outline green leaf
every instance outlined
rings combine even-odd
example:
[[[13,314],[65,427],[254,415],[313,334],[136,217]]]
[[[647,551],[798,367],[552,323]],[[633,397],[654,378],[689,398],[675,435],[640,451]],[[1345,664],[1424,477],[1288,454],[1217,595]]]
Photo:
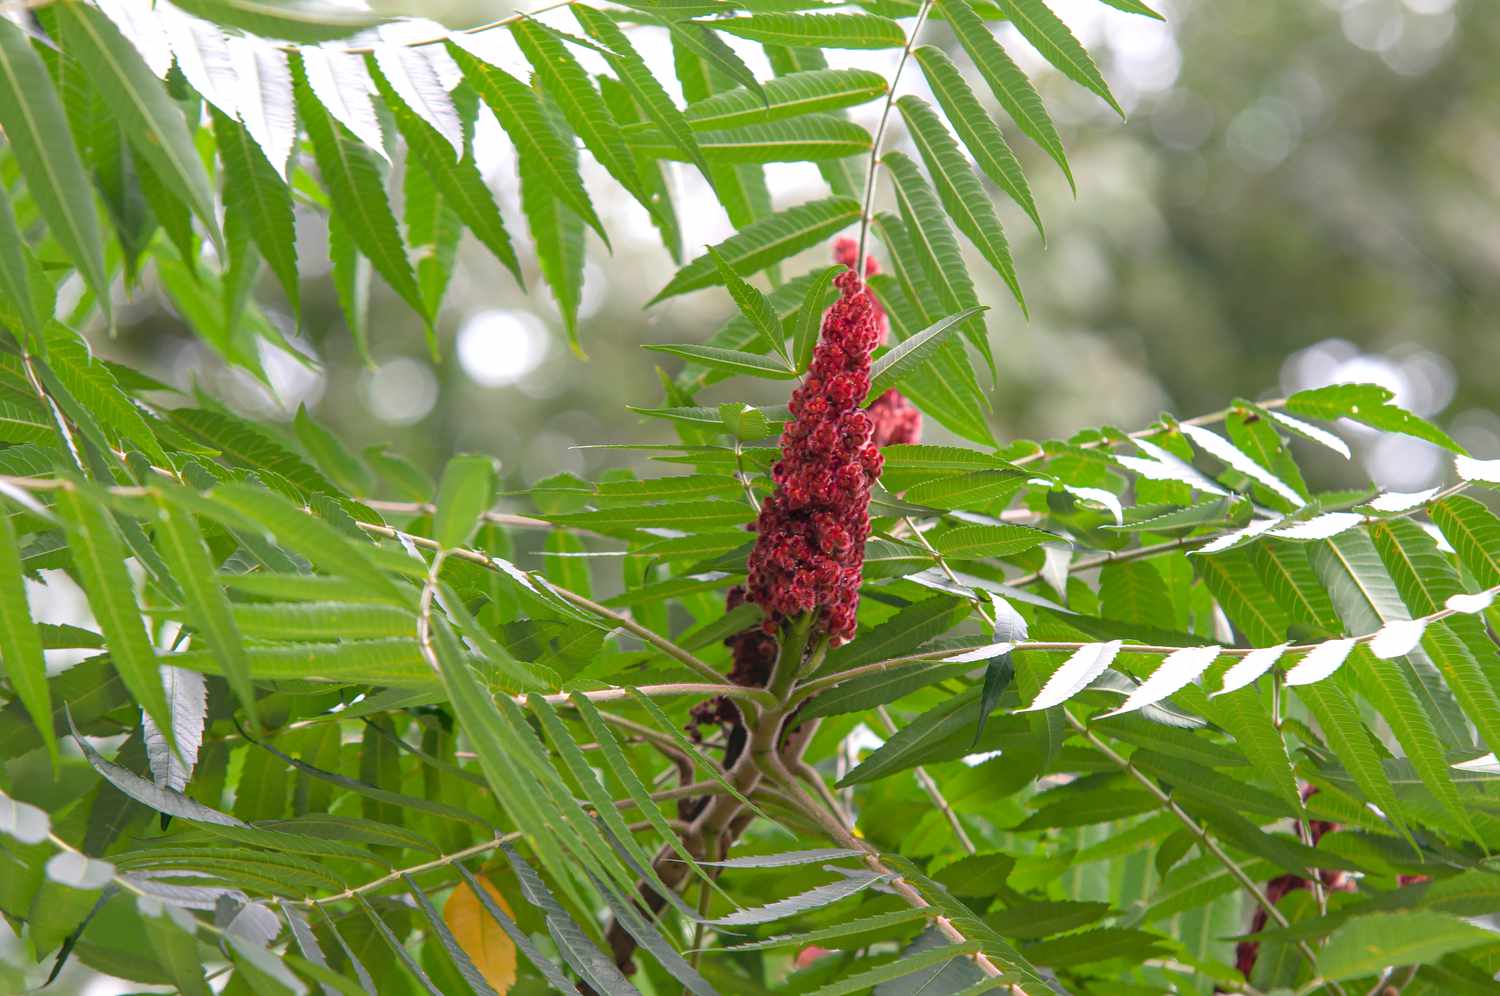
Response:
[[[310,89],[301,59],[294,59],[293,70],[298,113],[310,137],[319,172],[334,209],[353,242],[398,295],[418,314],[426,317],[426,308],[389,202],[381,170],[370,150],[327,113]]]
[[[867,154],[873,145],[870,134],[860,125],[832,115],[810,114],[791,119],[743,125],[733,129],[698,133],[699,147],[712,165],[820,161]],[[632,148],[639,154],[664,159],[682,159],[677,149],[658,132],[646,131],[631,137]]]
[[[595,212],[578,172],[576,155],[549,118],[535,92],[519,80],[500,69],[481,60],[461,47],[455,37],[448,42],[448,51],[463,71],[465,78],[478,92],[516,147],[522,168],[530,170],[539,188],[551,191],[553,197],[562,201],[608,245],[608,238]]]
[[[706,922],[714,926],[748,926],[773,922],[824,907],[853,895],[883,880],[886,876],[873,872],[852,872],[846,877],[764,906],[744,909]]]
[[[314,420],[308,412],[305,404],[301,404],[293,421],[293,428],[304,450],[310,454],[321,469],[327,472],[344,489],[353,495],[370,494],[372,482],[370,473],[337,436]]]
[[[84,492],[84,485],[76,483],[57,492],[57,510],[63,520],[78,577],[110,650],[113,665],[136,701],[172,740],[172,715],[167,703],[156,660],[134,594],[134,586],[126,567],[126,556],[102,495]]]
[[[1270,596],[1244,550],[1228,550],[1218,553],[1192,558],[1195,570],[1231,621],[1254,646],[1271,646],[1285,639],[1289,621],[1279,602]]]
[[[971,525],[961,526],[938,535],[934,541],[935,548],[946,557],[967,558],[1001,557],[1013,555],[1057,539],[1056,535],[1045,531],[1015,524],[998,524],[994,525]]]
[[[197,802],[173,789],[161,786],[103,758],[70,722],[70,729],[76,743],[90,765],[113,786],[132,799],[161,813],[201,823],[236,827],[245,826],[242,822],[229,815]]]
[[[307,513],[273,492],[245,484],[220,483],[193,509],[201,514],[210,514],[231,525],[247,521],[254,524],[267,538],[300,554],[331,573],[363,582],[374,592],[382,593],[395,604],[404,604],[408,599],[376,565],[367,552],[369,545],[352,540],[328,522]],[[222,509],[234,513],[227,520]]]
[[[1463,564],[1485,588],[1500,585],[1500,520],[1485,506],[1475,499],[1461,495],[1453,495],[1434,504],[1428,509],[1431,519],[1454,548]]]
[[[842,683],[814,698],[798,715],[804,720],[863,711],[894,702],[913,692],[950,678],[960,677],[975,669],[972,663],[945,664],[937,661],[928,661],[867,675]]]
[[[796,313],[793,341],[795,366],[798,373],[803,373],[809,368],[820,336],[823,315],[836,295],[830,290],[833,278],[845,268],[841,266],[831,266],[819,272],[814,278],[807,291],[802,304]]]
[[[923,970],[946,965],[956,959],[979,952],[982,946],[979,941],[971,940],[956,944],[944,943],[917,953],[904,952],[897,960],[845,976],[814,991],[813,996],[842,996],[863,991],[871,986],[900,979]],[[927,981],[937,978],[937,974],[929,974],[922,977]]]
[[[50,444],[56,440],[57,426],[39,407],[25,406],[0,398],[0,441],[12,444]]]
[[[870,376],[871,386],[866,398],[867,403],[879,397],[885,390],[900,385],[904,379],[932,361],[941,345],[940,337],[947,331],[988,309],[984,306],[975,305],[944,318],[906,339],[884,353],[872,364]]]
[[[477,455],[461,455],[450,459],[444,469],[440,482],[433,524],[433,537],[447,550],[468,544],[484,513],[493,505],[497,483],[497,469],[493,458]]]
[[[27,189],[47,223],[49,231],[67,253],[108,319],[110,314],[109,281],[104,263],[102,243],[89,183],[68,126],[68,119],[43,63],[19,26],[0,18],[0,124],[26,182]]]
[[[372,58],[367,60],[371,78],[412,152],[427,172],[448,206],[461,218],[468,229],[521,284],[522,279],[519,261],[492,194],[471,154],[462,157],[455,161],[449,140],[401,100]]]
[[[1327,593],[1318,582],[1308,559],[1306,545],[1269,538],[1263,538],[1247,548],[1254,567],[1266,588],[1293,620],[1332,636],[1343,630]]]
[[[219,411],[204,409],[176,409],[170,414],[173,425],[220,453],[226,459],[253,470],[268,470],[307,492],[337,493],[337,489],[316,470],[257,425]]]
[[[1494,934],[1457,917],[1426,910],[1411,910],[1397,912],[1368,914],[1350,919],[1331,934],[1318,954],[1317,966],[1320,976],[1333,981],[1377,975],[1390,966],[1421,965],[1436,961],[1447,954],[1483,944],[1493,944]]]
[[[1394,393],[1384,387],[1372,384],[1338,384],[1315,389],[1298,392],[1287,399],[1286,408],[1293,414],[1329,420],[1347,418],[1380,430],[1405,434],[1430,442],[1458,453],[1465,453],[1464,448],[1440,429],[1429,422],[1390,403]]]
[[[374,27],[388,18],[329,0],[280,0],[271,4],[263,0],[185,0],[175,5],[185,11],[214,22],[239,28],[256,35],[296,42],[313,43],[341,39]]]
[[[576,355],[583,356],[578,334],[577,315],[581,302],[585,257],[583,221],[556,196],[555,188],[549,187],[548,169],[529,157],[523,156],[517,161],[521,185],[521,205],[530,225],[540,268],[555,297],[571,345]],[[576,152],[570,144],[558,152],[577,171]]]
[[[521,19],[511,26],[512,35],[535,72],[544,90],[557,102],[570,126],[598,162],[651,214],[657,210],[643,187],[633,159],[619,129],[600,95],[590,82],[587,74],[556,34],[530,19]]]
[[[42,639],[32,614],[25,590],[24,575],[17,538],[9,514],[0,514],[0,658],[12,688],[42,736],[54,766],[59,763],[56,737],[53,725],[50,687],[47,681]]]
[[[99,93],[131,141],[132,146],[162,179],[171,181],[172,189],[187,200],[196,216],[222,252],[223,243],[215,213],[213,193],[181,110],[175,105],[158,80],[116,26],[95,7],[67,3],[54,11],[62,30],[62,42],[95,82]]]
[[[1100,96],[1124,120],[1125,113],[1113,96],[1093,60],[1067,27],[1042,0],[992,0],[1005,16],[1048,62],[1069,78]]]
[[[34,342],[43,342],[44,329],[31,284],[31,264],[24,240],[18,227],[9,196],[0,185],[0,302],[20,318],[19,329],[12,329],[18,336],[18,342],[26,343],[19,333],[25,332]],[[0,60],[4,49],[0,48]]]
[[[727,946],[724,950],[733,951],[765,950],[781,947],[793,947],[800,948],[810,945],[910,924],[925,920],[933,915],[930,910],[919,908],[905,908],[840,922],[804,933],[791,935],[777,935],[761,940]],[[845,948],[853,945],[834,945]]]
[[[403,873],[401,878],[407,887],[408,894],[414,899],[432,931],[437,936],[444,951],[456,967],[464,980],[477,996],[496,996],[496,992],[488,983],[446,924],[443,917],[433,905],[431,901],[409,874]]]
[[[750,275],[824,240],[857,219],[861,209],[859,202],[851,198],[834,197],[801,205],[768,216],[741,228],[737,233],[715,247],[729,266],[742,275]],[[722,281],[715,260],[705,253],[677,272],[672,279],[648,304],[653,304],[670,297],[718,284]]]
[[[766,352],[777,352],[783,359],[787,359],[782,324],[765,295],[738,276],[717,251],[710,245],[706,252],[714,262],[725,285],[740,311],[750,322],[759,335]]]
[[[1005,52],[967,0],[939,0],[939,9],[944,13],[960,44],[973,61],[998,101],[1025,134],[1042,147],[1061,169],[1076,194],[1076,188],[1060,138],[1035,89],[1027,78]]]
[[[686,115],[672,100],[642,57],[631,44],[629,38],[612,19],[603,13],[587,6],[576,4],[570,8],[575,18],[586,33],[605,47],[604,57],[647,118],[669,139],[677,153],[685,160],[694,164],[712,185],[709,167]]]
[[[712,369],[773,379],[790,379],[798,376],[797,371],[791,369],[773,357],[710,346],[657,344],[648,344],[642,347],[648,350],[681,356]]]
[[[670,31],[675,49],[680,47],[711,64],[729,78],[756,95],[764,107],[768,105],[766,92],[751,70],[727,43],[711,30],[694,22],[682,20],[668,15],[661,20]],[[689,100],[694,99],[691,94],[686,94]]]
[[[999,221],[978,178],[938,116],[926,102],[912,94],[900,98],[896,103],[921,156],[947,214],[1007,284],[1025,312],[1026,307],[1008,245]]]
[[[684,114],[692,128],[699,131],[717,131],[815,113],[824,113],[869,102],[885,95],[888,89],[884,75],[865,69],[819,69],[792,73],[769,80],[763,84],[764,100],[755,92],[743,86],[723,91],[686,105]]]
[[[873,14],[827,14],[765,13],[698,23],[710,28],[756,42],[799,48],[883,49],[904,47],[906,35],[899,22]]]
[[[944,213],[932,189],[922,178],[914,162],[900,152],[887,152],[882,160],[894,179],[897,199],[907,231],[929,285],[935,293],[944,313],[953,314],[978,306],[978,300],[957,242],[947,224]],[[994,365],[986,328],[981,319],[966,320],[962,328],[972,344],[985,356],[993,375]]]
[[[157,501],[156,532],[157,543],[183,593],[184,603],[197,638],[202,640],[215,655],[229,684],[244,707],[253,725],[257,724],[255,697],[250,675],[251,671],[229,603],[214,574],[214,561],[191,514],[171,502],[169,498]]]
[[[88,410],[97,421],[139,449],[159,466],[168,467],[172,462],[133,400],[121,389],[109,368],[91,354],[88,344],[76,333],[53,324],[50,331],[47,353],[42,363],[53,373],[77,402]]]
[[[1033,222],[1044,241],[1045,232],[1028,183],[1022,168],[998,126],[985,110],[958,69],[942,50],[933,46],[920,46],[913,53],[939,105],[960,139],[984,174],[1019,205]]]

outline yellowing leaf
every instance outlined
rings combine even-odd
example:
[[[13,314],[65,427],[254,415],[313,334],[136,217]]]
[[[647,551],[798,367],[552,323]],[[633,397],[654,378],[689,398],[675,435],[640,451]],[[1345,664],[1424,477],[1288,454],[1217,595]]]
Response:
[[[517,948],[495,919],[488,914],[478,896],[467,882],[461,882],[450,895],[443,907],[443,918],[456,940],[485,979],[498,993],[505,994],[517,978]],[[508,915],[512,909],[496,888],[487,878],[477,878],[490,896]]]

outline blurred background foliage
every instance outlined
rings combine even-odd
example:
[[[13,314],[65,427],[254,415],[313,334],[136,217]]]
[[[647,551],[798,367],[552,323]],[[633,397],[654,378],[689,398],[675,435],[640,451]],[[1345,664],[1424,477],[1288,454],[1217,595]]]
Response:
[[[1063,176],[1036,147],[1016,136],[1047,230],[1046,246],[1014,204],[1001,206],[1032,315],[1026,322],[994,274],[973,265],[1001,374],[990,396],[997,439],[1057,435],[1103,421],[1134,428],[1164,409],[1195,415],[1233,396],[1267,397],[1337,380],[1376,381],[1395,389],[1397,402],[1440,422],[1480,457],[1500,456],[1500,416],[1490,409],[1500,387],[1500,341],[1490,327],[1500,306],[1500,59],[1500,16],[1492,0],[1276,0],[1254,4],[1162,0],[1163,24],[1081,0],[1060,0],[1056,8],[1096,57],[1130,117],[1123,127],[1099,100],[1054,76],[1017,36],[1005,40],[1036,81],[1061,128],[1079,185],[1076,201]],[[258,289],[267,310],[320,365],[315,371],[280,353],[264,357],[275,392],[223,367],[190,337],[162,293],[148,290],[122,311],[120,337],[100,346],[187,390],[195,382],[253,414],[291,419],[301,403],[353,445],[387,444],[429,469],[460,449],[493,453],[513,486],[562,471],[586,473],[644,458],[621,450],[572,450],[578,444],[652,441],[672,431],[624,411],[660,399],[655,357],[636,348],[643,342],[703,341],[731,312],[722,292],[702,292],[642,310],[676,268],[641,209],[627,198],[600,197],[615,253],[591,236],[580,335],[588,360],[573,355],[529,257],[529,296],[475,243],[465,240],[440,325],[441,361],[432,362],[418,318],[377,281],[371,302],[370,367],[358,357],[327,278],[326,230],[312,209],[299,222],[305,316],[299,331],[270,279]],[[1365,470],[1385,487],[1416,489],[1439,476],[1442,465],[1425,444],[1395,436],[1361,450]],[[672,164],[689,257],[730,231],[722,210],[692,170]],[[517,212],[514,159],[498,130],[480,130],[475,152],[507,215]],[[768,167],[769,185],[778,207],[819,195],[822,181],[810,165]],[[452,0],[420,11],[455,27],[503,14],[490,4]],[[843,63],[890,72],[897,53],[844,52]],[[636,43],[665,66],[668,48],[647,32]],[[951,33],[936,21],[923,40],[951,48]],[[762,382],[763,401],[780,402],[781,384]],[[747,60],[768,75],[758,48],[745,46]],[[854,111],[870,127],[878,103]],[[789,275],[825,262],[811,253]],[[911,73],[902,88],[922,88],[920,74]],[[894,147],[908,144],[897,119]]]

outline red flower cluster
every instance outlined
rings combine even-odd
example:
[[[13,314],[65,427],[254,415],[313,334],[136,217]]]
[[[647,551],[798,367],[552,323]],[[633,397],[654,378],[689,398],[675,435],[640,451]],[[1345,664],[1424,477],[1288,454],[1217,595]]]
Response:
[[[783,619],[809,612],[818,613],[815,626],[838,642],[854,636],[865,541],[869,531],[869,489],[884,464],[878,449],[871,443],[872,421],[859,407],[869,388],[870,355],[878,340],[877,303],[852,269],[834,278],[842,295],[827,312],[808,376],[789,401],[792,418],[781,436],[781,458],[772,469],[776,489],[763,505],[755,528],[759,536],[749,558],[749,599],[767,610],[764,632],[775,633]]]
[[[856,259],[858,248],[857,240],[847,237],[840,237],[834,244],[833,255],[834,261],[852,270],[856,269]],[[880,302],[871,295],[876,317],[877,331],[876,346],[884,345],[888,335],[888,319]],[[877,275],[880,271],[878,263],[872,256],[866,255],[865,277]]]
[[[1266,898],[1274,905],[1290,892],[1311,888],[1310,880],[1291,874],[1285,874],[1269,880],[1265,890]],[[1325,892],[1352,892],[1357,888],[1354,881],[1345,871],[1321,869],[1317,873]],[[1238,943],[1236,949],[1236,966],[1248,982],[1257,960],[1260,946],[1258,941],[1246,940]],[[1328,821],[1310,820],[1308,826],[1311,838],[1310,844],[1315,847],[1324,835],[1339,829],[1339,825]],[[1257,934],[1265,929],[1269,918],[1264,908],[1255,910],[1250,933]],[[1304,802],[1318,791],[1315,785],[1303,785],[1300,791]]]
[[[873,424],[873,442],[879,447],[896,444],[909,444],[920,442],[922,420],[921,413],[898,391],[891,389],[880,395],[867,409]],[[855,239],[844,237],[835,242],[833,254],[835,261],[853,270],[858,249]],[[879,301],[872,297],[878,329],[876,345],[885,344],[888,334],[888,319]],[[877,275],[881,271],[873,256],[866,256],[865,276]]]
[[[895,389],[890,389],[879,396],[866,410],[873,424],[873,442],[880,447],[898,444],[913,444],[921,441],[922,416],[920,411]]]

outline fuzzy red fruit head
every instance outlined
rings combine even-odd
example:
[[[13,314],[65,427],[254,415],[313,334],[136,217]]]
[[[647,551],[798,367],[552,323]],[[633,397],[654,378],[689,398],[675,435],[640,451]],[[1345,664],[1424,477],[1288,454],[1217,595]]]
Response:
[[[815,629],[838,643],[854,636],[865,540],[869,532],[869,491],[882,466],[879,453],[871,441],[872,419],[859,408],[869,389],[870,355],[879,337],[878,306],[853,269],[834,278],[841,295],[824,317],[820,339],[804,383],[794,392],[789,406],[792,416],[781,437],[781,458],[771,470],[777,488],[762,506],[756,526],[757,540],[748,561],[748,598],[767,611],[768,632],[790,617],[813,612]]]

